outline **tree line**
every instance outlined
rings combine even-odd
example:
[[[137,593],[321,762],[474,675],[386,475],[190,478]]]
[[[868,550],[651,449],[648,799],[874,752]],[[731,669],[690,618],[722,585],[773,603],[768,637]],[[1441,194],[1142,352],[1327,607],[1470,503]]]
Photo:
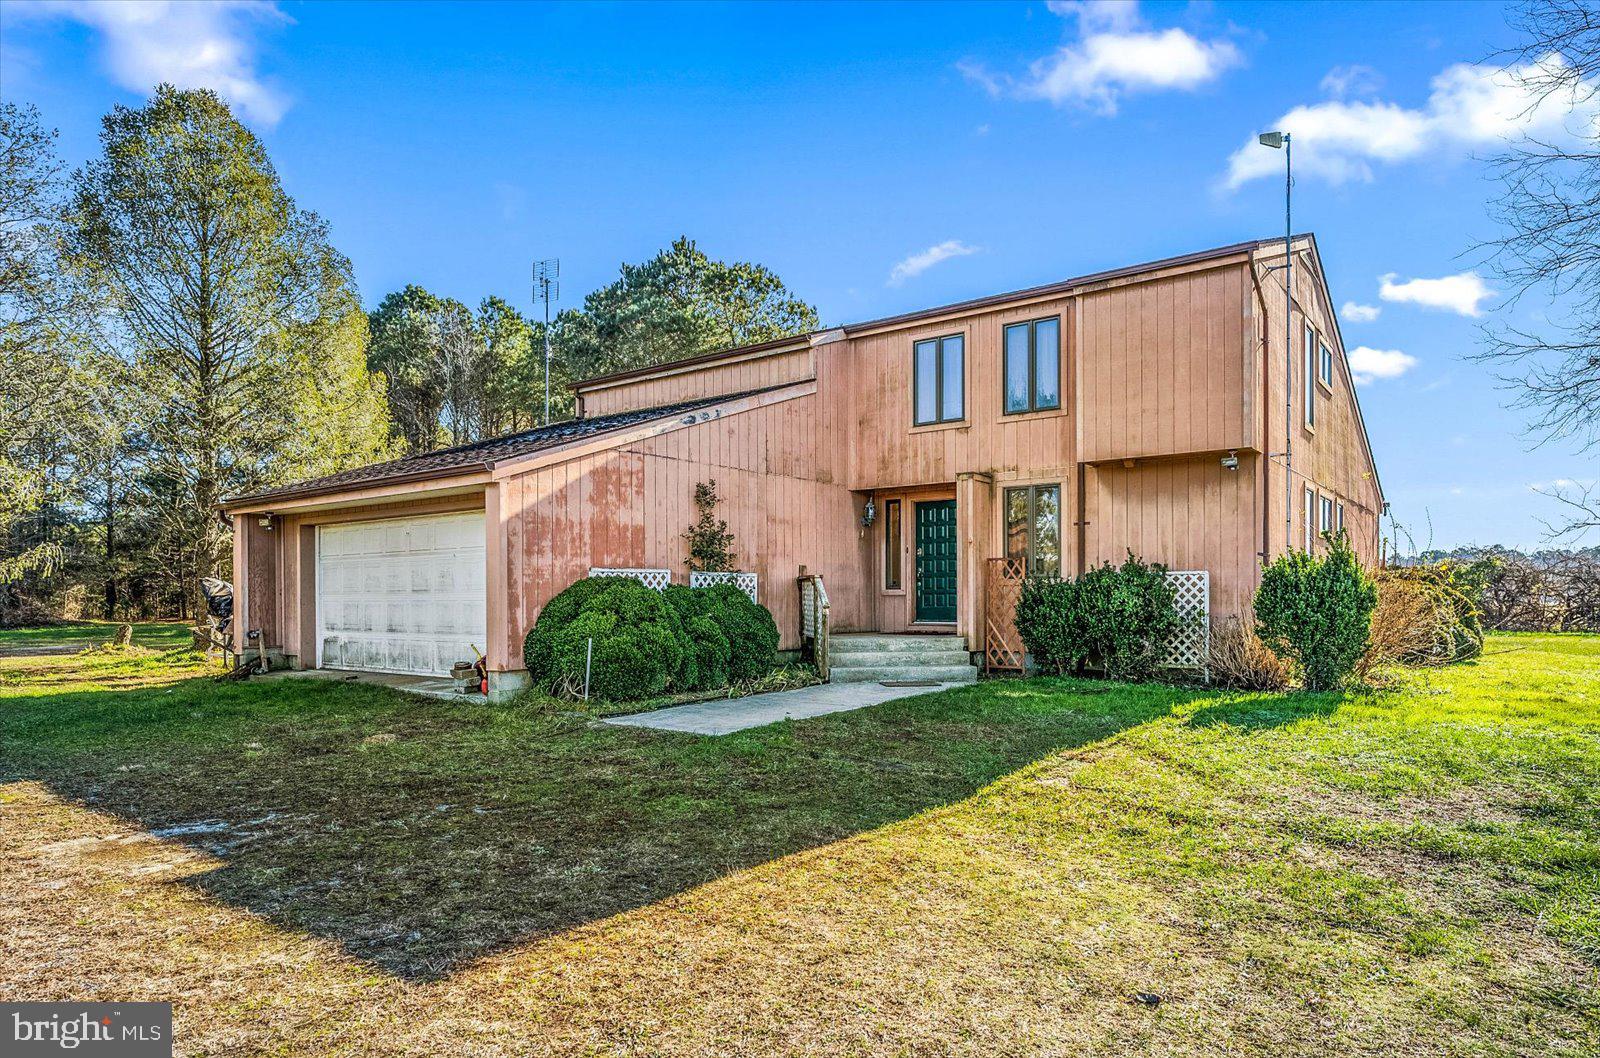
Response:
[[[118,106],[103,118],[97,155],[69,175],[55,151],[55,135],[33,107],[0,103],[0,624],[67,616],[189,616],[197,611],[199,577],[230,574],[231,530],[216,512],[219,500],[376,461],[537,427],[545,409],[544,328],[501,297],[486,297],[474,308],[410,284],[364,312],[348,260],[333,247],[327,223],[287,194],[263,145],[214,92],[162,85],[142,107]],[[815,329],[817,313],[760,264],[715,261],[684,237],[550,321],[552,418],[571,415],[570,381]]]

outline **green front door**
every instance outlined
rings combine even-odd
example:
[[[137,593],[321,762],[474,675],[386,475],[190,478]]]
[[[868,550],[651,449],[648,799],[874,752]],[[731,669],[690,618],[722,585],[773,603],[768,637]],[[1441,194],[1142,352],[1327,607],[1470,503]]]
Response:
[[[955,622],[957,610],[957,546],[956,505],[954,499],[916,503],[916,620],[920,622]]]

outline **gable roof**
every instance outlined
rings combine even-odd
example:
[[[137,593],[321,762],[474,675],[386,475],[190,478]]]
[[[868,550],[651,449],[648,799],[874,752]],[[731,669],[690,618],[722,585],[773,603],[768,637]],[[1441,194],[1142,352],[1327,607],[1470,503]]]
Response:
[[[263,501],[341,492],[366,487],[400,483],[494,470],[495,464],[608,432],[674,416],[783,387],[777,386],[588,418],[566,420],[525,431],[356,468],[277,488],[225,499],[220,506],[227,507]]]

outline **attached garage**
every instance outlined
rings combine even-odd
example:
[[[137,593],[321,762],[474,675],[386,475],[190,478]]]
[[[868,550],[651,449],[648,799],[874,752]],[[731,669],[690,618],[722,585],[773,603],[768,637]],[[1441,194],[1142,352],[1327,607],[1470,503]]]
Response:
[[[479,511],[317,526],[316,547],[316,666],[327,668],[446,675],[455,662],[474,658],[473,648],[486,649],[486,544],[484,511]]]

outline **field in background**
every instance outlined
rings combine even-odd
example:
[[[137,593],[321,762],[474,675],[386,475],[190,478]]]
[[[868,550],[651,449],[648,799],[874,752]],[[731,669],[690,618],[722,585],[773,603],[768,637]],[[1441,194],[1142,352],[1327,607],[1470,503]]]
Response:
[[[291,680],[217,684],[193,654],[140,647],[47,657],[0,656],[0,994],[24,999],[171,999],[182,1054],[1253,1054],[1594,1054],[1600,1037],[1600,636],[1495,635],[1479,663],[1413,675],[1403,689],[1372,695],[1243,694],[1069,680],[995,681],[850,713],[711,739],[599,726],[551,708],[417,700],[378,687]],[[29,633],[0,632],[2,656]]]

